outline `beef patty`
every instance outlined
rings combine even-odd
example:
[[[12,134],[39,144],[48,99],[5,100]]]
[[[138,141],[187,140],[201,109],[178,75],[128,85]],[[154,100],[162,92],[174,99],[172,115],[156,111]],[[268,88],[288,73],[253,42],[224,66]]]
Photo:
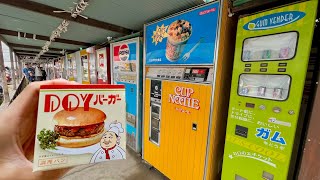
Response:
[[[81,136],[82,137],[91,135],[99,133],[104,127],[104,122],[101,123],[92,125],[84,126],[68,127],[70,126],[60,126],[56,125],[54,129],[54,131],[58,133],[62,136],[73,137],[77,136]]]

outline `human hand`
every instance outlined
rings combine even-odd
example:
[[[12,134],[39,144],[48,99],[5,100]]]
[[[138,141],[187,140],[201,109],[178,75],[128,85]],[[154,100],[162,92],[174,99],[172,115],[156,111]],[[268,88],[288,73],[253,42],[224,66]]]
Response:
[[[10,106],[0,113],[0,146],[1,144],[0,153],[0,179],[57,179],[66,173],[70,169],[55,170],[43,172],[32,172],[32,163],[34,150],[37,116],[38,109],[39,91],[41,85],[57,85],[74,84],[74,82],[70,82],[66,80],[54,80],[50,81],[35,82],[28,85],[18,97],[14,100]]]

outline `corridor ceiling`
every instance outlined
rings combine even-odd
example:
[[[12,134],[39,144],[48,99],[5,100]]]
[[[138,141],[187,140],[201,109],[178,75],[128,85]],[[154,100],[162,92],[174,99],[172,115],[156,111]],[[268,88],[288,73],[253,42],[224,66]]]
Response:
[[[88,20],[79,16],[75,19],[70,17],[70,13],[56,13],[52,11],[61,10],[70,10],[69,8],[75,6],[74,2],[79,2],[76,0],[0,0],[0,34],[10,47],[12,47],[16,54],[21,55],[35,55],[39,53],[42,47],[49,38],[53,30],[55,30],[64,19],[68,19],[71,22],[66,33],[62,33],[60,38],[51,44],[50,49],[44,56],[49,56],[56,57],[61,56],[60,50],[64,49],[71,52],[107,41],[107,37],[111,37],[115,38],[131,34],[142,30],[145,23],[176,13],[180,11],[203,3],[203,0],[86,0],[90,5],[80,14],[88,17]],[[36,35],[36,40],[32,38]],[[18,36],[20,33],[20,39]]]

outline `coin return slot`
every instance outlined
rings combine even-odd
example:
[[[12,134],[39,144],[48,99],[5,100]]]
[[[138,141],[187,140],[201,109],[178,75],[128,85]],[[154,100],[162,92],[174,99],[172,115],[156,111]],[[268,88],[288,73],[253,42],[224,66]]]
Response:
[[[265,171],[263,171],[263,173],[262,178],[266,180],[274,180],[274,175]]]
[[[246,127],[241,126],[237,125],[236,124],[235,134],[242,137],[247,138],[248,132],[248,128]]]
[[[247,180],[247,179],[240,176],[236,174],[235,176],[235,180]]]
[[[197,124],[196,123],[192,123],[192,130],[196,131],[197,129]]]

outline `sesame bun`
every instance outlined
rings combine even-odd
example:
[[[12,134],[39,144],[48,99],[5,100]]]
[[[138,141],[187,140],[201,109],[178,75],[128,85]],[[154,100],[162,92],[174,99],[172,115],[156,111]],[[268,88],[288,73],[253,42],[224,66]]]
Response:
[[[106,118],[106,114],[102,111],[98,109],[94,108],[89,108],[89,111],[84,111],[84,107],[78,107],[77,109],[73,111],[69,111],[63,110],[60,111],[54,115],[53,120],[57,126],[71,126],[73,127],[76,126],[84,126],[96,124],[104,122]]]
[[[96,143],[100,142],[100,141],[102,137],[105,132],[105,130],[104,129],[97,134],[95,134],[91,135],[84,138],[85,137],[72,137],[60,136],[57,143],[58,146],[69,148],[75,148],[84,147],[96,144]]]

